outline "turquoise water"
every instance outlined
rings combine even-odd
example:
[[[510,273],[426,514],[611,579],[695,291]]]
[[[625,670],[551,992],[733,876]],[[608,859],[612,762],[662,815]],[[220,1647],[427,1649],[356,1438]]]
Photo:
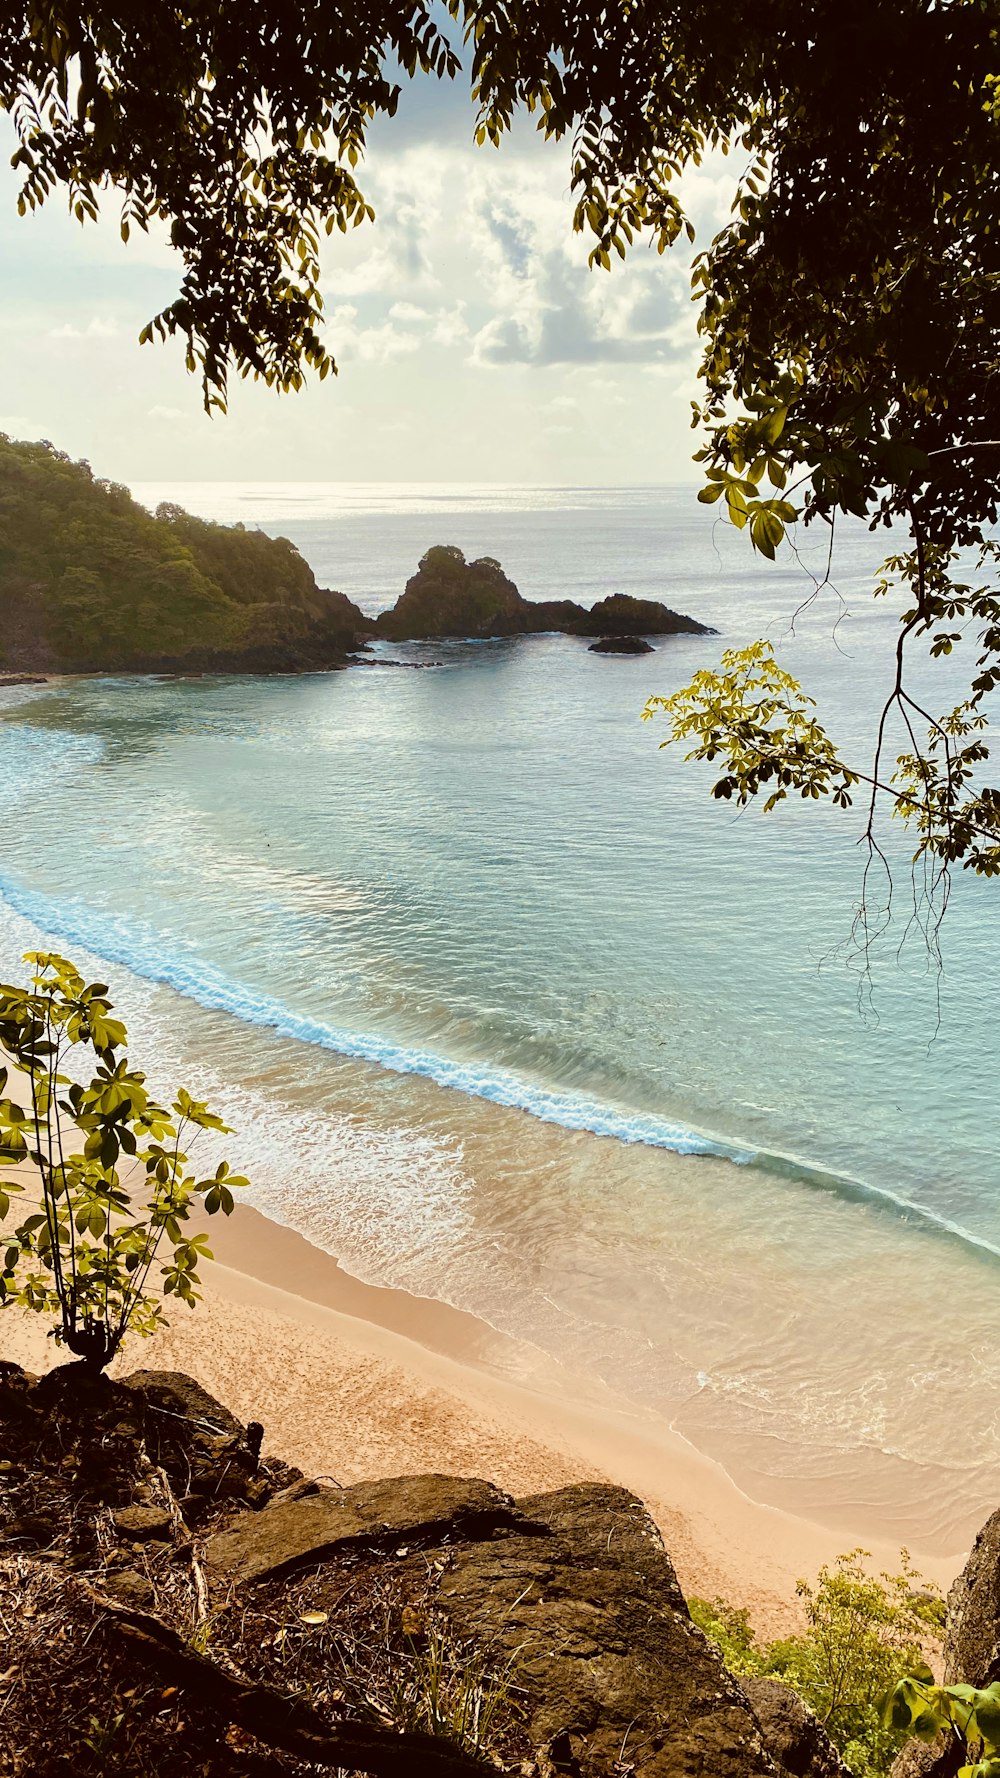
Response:
[[[789,806],[767,820],[712,803],[705,774],[657,748],[663,733],[638,719],[647,694],[674,689],[723,648],[770,634],[815,694],[847,753],[861,758],[888,678],[893,616],[866,593],[885,543],[858,527],[837,541],[834,578],[852,616],[828,590],[788,628],[821,552],[769,568],[681,490],[493,490],[203,486],[139,491],[291,536],[323,580],[375,610],[392,601],[423,549],[440,540],[499,557],[527,597],[593,599],[619,589],[659,598],[719,627],[720,639],[669,639],[647,658],[597,658],[576,638],[379,647],[384,658],[441,662],[424,673],[383,666],[292,679],[96,680],[4,695],[0,750],[5,796],[0,962],[7,971],[38,930],[108,963],[134,1033],[244,1111],[239,1162],[257,1176],[257,1200],[371,1278],[455,1300],[679,1423],[762,1495],[889,1514],[894,1501],[943,1543],[965,1534],[995,1459],[993,1421],[957,1456],[955,1395],[974,1376],[992,1389],[1000,1323],[993,1018],[1000,978],[996,887],[961,878],[944,928],[945,970],[938,978],[919,939],[897,952],[911,894],[903,835],[892,838],[897,916],[874,961],[874,1017],[849,931],[861,873],[858,815]],[[949,667],[934,667],[929,688],[944,697]]]

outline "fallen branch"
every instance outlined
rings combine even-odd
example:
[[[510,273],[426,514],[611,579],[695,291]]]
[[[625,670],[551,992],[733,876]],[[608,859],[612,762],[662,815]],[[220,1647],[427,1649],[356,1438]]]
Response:
[[[74,1583],[108,1618],[130,1651],[154,1671],[158,1680],[182,1689],[190,1698],[249,1733],[266,1746],[314,1764],[368,1774],[373,1778],[413,1778],[418,1771],[424,1778],[497,1778],[497,1768],[479,1757],[467,1754],[437,1737],[421,1733],[398,1733],[352,1720],[331,1724],[305,1700],[281,1693],[274,1688],[231,1675],[213,1661],[190,1650],[175,1631],[150,1614],[124,1606],[81,1579]]]

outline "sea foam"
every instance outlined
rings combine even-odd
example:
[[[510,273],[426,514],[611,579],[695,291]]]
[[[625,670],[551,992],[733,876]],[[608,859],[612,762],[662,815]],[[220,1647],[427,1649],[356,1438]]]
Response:
[[[10,908],[62,942],[77,945],[152,982],[166,985],[207,1009],[222,1012],[290,1038],[402,1074],[419,1075],[441,1086],[524,1112],[544,1122],[626,1143],[666,1149],[680,1154],[715,1155],[743,1165],[755,1159],[755,1151],[694,1130],[672,1120],[571,1091],[549,1088],[487,1063],[451,1059],[427,1049],[403,1045],[383,1035],[353,1031],[298,1012],[275,997],[237,982],[206,961],[169,952],[155,931],[105,916],[76,901],[61,902],[0,876],[0,895]]]

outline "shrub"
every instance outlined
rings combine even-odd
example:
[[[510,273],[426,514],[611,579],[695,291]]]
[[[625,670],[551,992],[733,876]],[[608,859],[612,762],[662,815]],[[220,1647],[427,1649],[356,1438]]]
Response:
[[[460,547],[453,545],[436,545],[428,549],[418,563],[420,571],[430,574],[437,574],[446,578],[453,577],[466,567],[465,555]]]
[[[726,1664],[735,1674],[766,1676],[783,1681],[800,1694],[820,1719],[849,1768],[861,1778],[874,1778],[888,1770],[906,1734],[883,1716],[882,1699],[909,1671],[924,1667],[927,1642],[940,1639],[944,1606],[935,1589],[927,1586],[911,1567],[907,1553],[902,1551],[900,1574],[873,1576],[862,1565],[867,1552],[857,1548],[821,1569],[815,1585],[800,1580],[796,1591],[805,1604],[806,1632],[766,1644],[759,1643],[746,1612],[720,1601],[690,1600],[692,1620],[720,1646]]]
[[[0,1263],[0,1306],[16,1305],[54,1317],[53,1338],[98,1370],[109,1364],[129,1332],[149,1336],[166,1317],[151,1275],[165,1243],[167,1249],[159,1269],[158,1294],[194,1305],[198,1300],[198,1264],[212,1257],[205,1234],[184,1234],[194,1199],[200,1197],[208,1214],[232,1212],[234,1189],[247,1185],[223,1160],[210,1178],[199,1179],[187,1171],[186,1141],[206,1129],[228,1133],[228,1127],[205,1105],[180,1088],[169,1112],[149,1095],[144,1074],[128,1067],[126,1027],[114,1017],[104,983],[87,984],[72,963],[51,952],[26,954],[35,971],[27,988],[0,983],[0,1052],[30,1083],[30,1102],[24,1106],[0,1096],[0,1167],[16,1167],[29,1178],[8,1178],[0,1191],[0,1222],[6,1221],[15,1195],[26,1196],[30,1213],[10,1235]],[[98,1058],[88,1085],[63,1070],[69,1055],[78,1064],[88,1049]],[[10,1069],[0,1066],[0,1095],[6,1091]]]

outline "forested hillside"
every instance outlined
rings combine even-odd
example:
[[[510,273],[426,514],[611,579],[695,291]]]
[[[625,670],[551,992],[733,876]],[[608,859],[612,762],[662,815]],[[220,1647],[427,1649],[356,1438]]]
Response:
[[[253,531],[204,522],[173,506],[160,506],[155,517],[134,501],[126,487],[96,478],[87,463],[74,461],[47,443],[16,443],[0,433],[0,667],[6,670],[156,669],[279,670],[337,665],[365,623],[359,610],[342,594],[318,588],[308,565],[290,542]]]

